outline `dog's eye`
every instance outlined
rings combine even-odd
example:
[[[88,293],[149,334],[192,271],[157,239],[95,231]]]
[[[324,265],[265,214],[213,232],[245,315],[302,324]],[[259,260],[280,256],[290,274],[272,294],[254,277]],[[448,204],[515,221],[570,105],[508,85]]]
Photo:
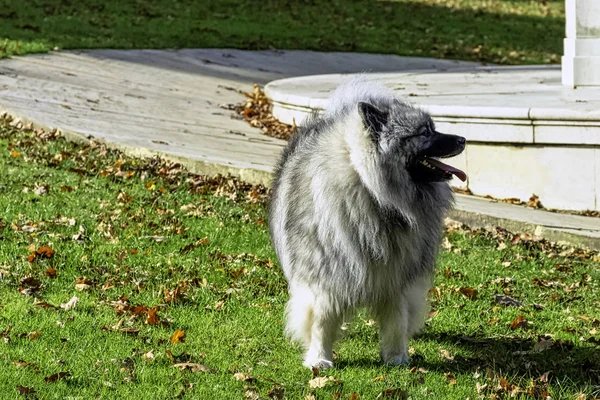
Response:
[[[423,135],[427,136],[431,134],[431,132],[428,126],[422,126],[418,131],[418,135]]]

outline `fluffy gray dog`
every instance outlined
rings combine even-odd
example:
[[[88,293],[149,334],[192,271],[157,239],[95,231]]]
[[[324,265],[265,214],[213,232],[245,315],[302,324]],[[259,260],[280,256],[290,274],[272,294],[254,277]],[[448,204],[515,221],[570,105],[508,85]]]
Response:
[[[290,141],[277,168],[273,185],[269,219],[271,235],[279,261],[289,284],[290,299],[287,308],[287,333],[306,348],[304,365],[323,369],[333,366],[333,343],[344,318],[357,308],[366,307],[380,326],[381,356],[385,363],[399,365],[408,363],[407,341],[421,328],[427,308],[426,294],[430,286],[441,236],[444,215],[453,203],[452,192],[447,182],[454,175],[465,181],[465,173],[441,162],[438,158],[456,156],[465,148],[465,138],[437,132],[429,114],[394,97],[391,91],[358,78],[343,85],[331,96],[328,108],[320,115],[313,115]]]

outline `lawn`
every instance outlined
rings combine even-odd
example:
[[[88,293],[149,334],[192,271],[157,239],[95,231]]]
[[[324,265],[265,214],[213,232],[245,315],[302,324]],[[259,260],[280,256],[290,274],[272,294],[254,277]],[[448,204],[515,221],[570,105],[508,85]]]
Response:
[[[56,47],[65,49],[98,48],[181,48],[302,49],[322,51],[346,51],[471,60],[504,64],[558,63],[560,59],[564,34],[564,0],[354,0],[267,0],[259,2],[248,0],[196,1],[192,0],[156,1],[125,0],[121,1],[89,0],[72,1],[56,0],[0,0],[0,56],[47,51]]]
[[[287,293],[267,232],[265,190],[230,179],[193,176],[176,165],[157,159],[132,159],[98,144],[78,145],[44,132],[16,128],[3,121],[0,125],[0,333],[0,398],[89,398],[308,399],[373,399],[382,393],[389,398],[504,398],[513,394],[527,398],[590,399],[600,395],[600,311],[598,296],[600,274],[598,254],[572,249],[562,249],[500,231],[493,233],[450,226],[444,242],[431,300],[432,310],[424,332],[410,343],[412,359],[409,367],[389,368],[379,363],[377,329],[364,313],[356,316],[336,349],[337,367],[314,379],[313,372],[302,367],[299,350],[282,337],[282,315]]]

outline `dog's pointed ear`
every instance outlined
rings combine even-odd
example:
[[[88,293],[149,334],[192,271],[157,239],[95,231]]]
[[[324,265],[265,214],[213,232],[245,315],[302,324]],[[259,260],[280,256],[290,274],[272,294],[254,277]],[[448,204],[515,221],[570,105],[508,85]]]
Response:
[[[388,119],[388,115],[373,105],[369,103],[363,102],[358,102],[358,111],[365,126],[369,132],[373,135],[375,139],[378,139],[380,134],[387,123]]]

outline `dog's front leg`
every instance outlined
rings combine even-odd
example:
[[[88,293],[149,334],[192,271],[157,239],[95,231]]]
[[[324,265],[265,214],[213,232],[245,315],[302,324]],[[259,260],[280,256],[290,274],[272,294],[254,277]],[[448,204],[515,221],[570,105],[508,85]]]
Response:
[[[388,301],[377,309],[375,316],[380,327],[381,347],[381,358],[385,364],[396,365],[407,365],[409,362],[408,347],[409,334],[408,330],[409,316],[408,304],[405,301],[397,303],[393,301]]]

